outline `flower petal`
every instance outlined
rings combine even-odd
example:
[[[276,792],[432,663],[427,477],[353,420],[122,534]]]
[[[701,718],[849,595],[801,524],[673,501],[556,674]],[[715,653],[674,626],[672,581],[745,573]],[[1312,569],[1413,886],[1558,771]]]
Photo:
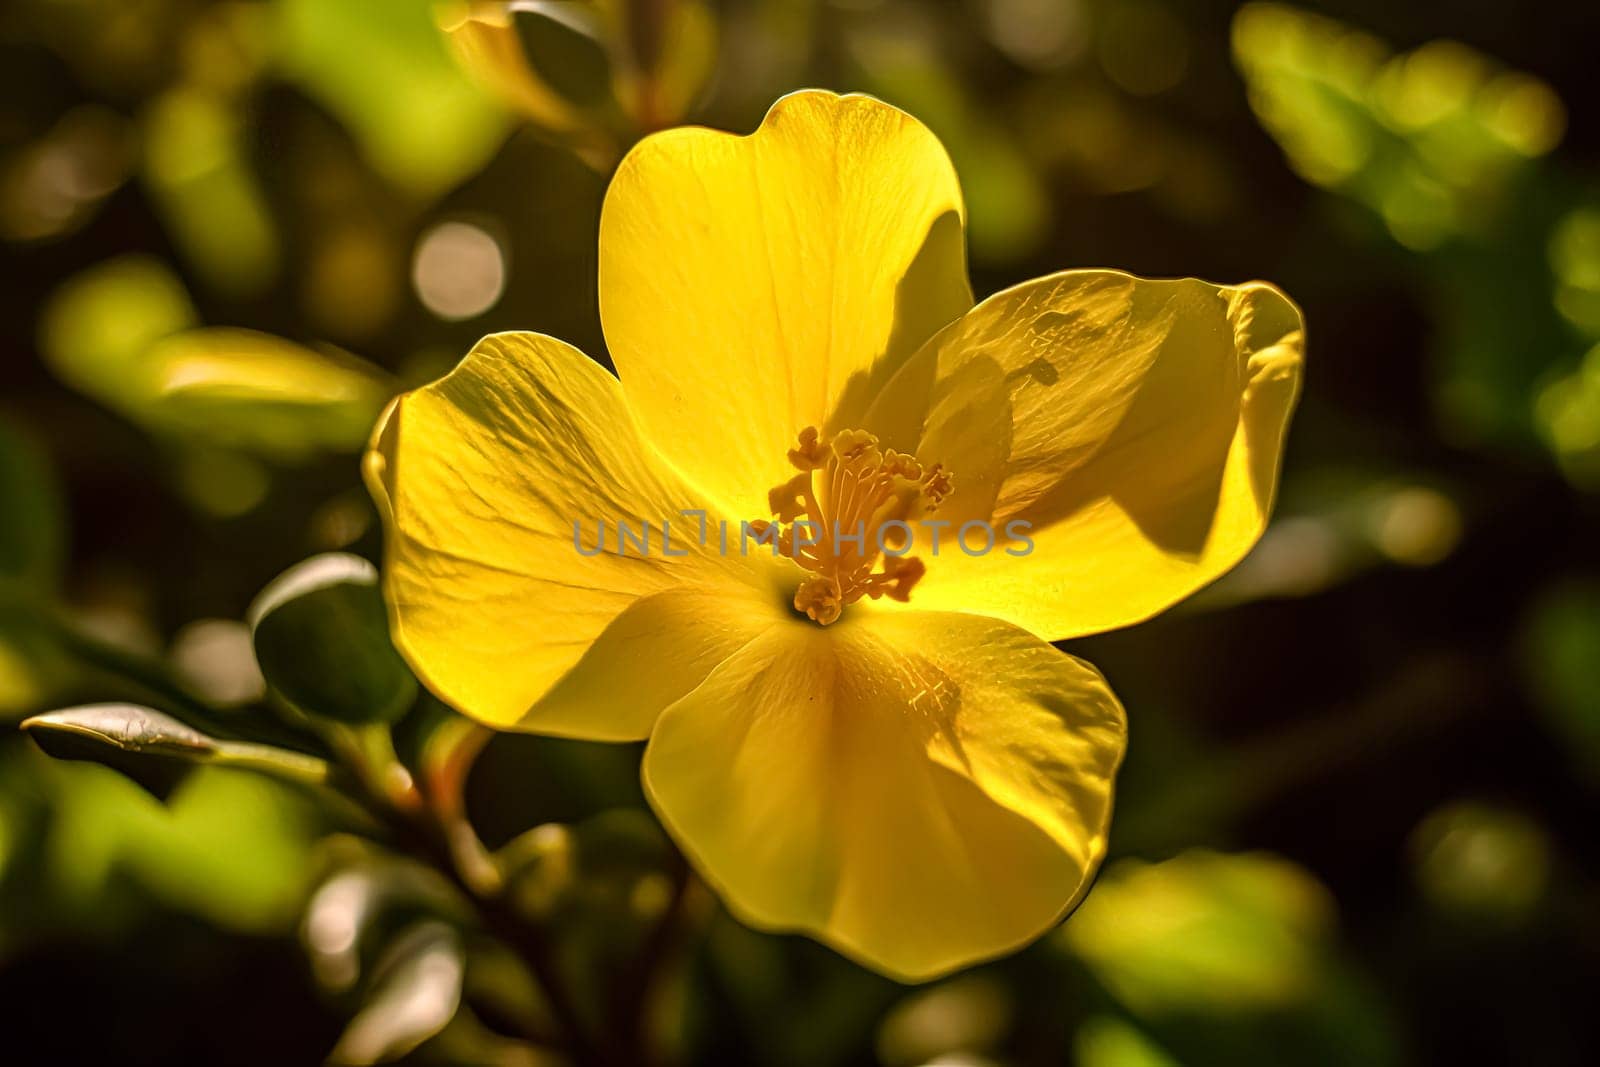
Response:
[[[365,473],[387,525],[385,581],[395,643],[432,690],[461,711],[490,725],[610,739],[644,736],[654,712],[700,679],[681,676],[709,653],[687,645],[697,634],[716,647],[718,627],[666,628],[646,655],[635,630],[640,614],[625,615],[643,599],[670,589],[688,593],[639,612],[661,621],[663,611],[706,610],[719,599],[777,613],[776,595],[765,592],[777,560],[719,554],[714,537],[702,548],[693,518],[674,528],[673,556],[662,552],[661,525],[704,505],[697,493],[661,464],[642,443],[613,376],[568,345],[543,335],[523,333],[485,337],[450,375],[392,404],[369,452]],[[586,672],[607,661],[619,644],[650,660],[669,654],[675,666],[654,678],[659,703],[594,700],[587,718],[562,695],[543,714],[536,704],[571,671]],[[636,531],[650,524],[651,552],[615,551],[618,521]],[[605,522],[607,551],[587,556],[578,551],[573,523],[581,523],[581,545],[593,551],[598,522]],[[582,679],[566,679],[565,695],[584,690]],[[617,622],[610,645],[590,649]]]
[[[599,285],[602,325],[632,411],[669,459],[743,517],[766,516],[765,492],[790,475],[784,457],[802,427],[850,425],[882,383],[924,340],[972,306],[964,265],[963,208],[956,177],[940,142],[915,119],[872,98],[805,91],[780,99],[754,134],[746,138],[700,128],[676,128],[645,139],[624,158],[607,193],[601,221]]]
[[[640,740],[648,737],[659,713],[698,686],[712,670],[787,614],[778,598],[747,584],[726,588],[677,587],[639,598],[613,620],[578,661],[524,717],[521,727],[537,733],[602,741]]]
[[[662,821],[736,913],[758,927],[807,932],[871,966],[905,980],[920,980],[1014,949],[1042,933],[1081,897],[1105,851],[1113,777],[1126,741],[1122,709],[1095,669],[1000,621],[954,614],[867,612],[824,630],[804,624],[779,624],[747,645],[659,717],[643,762],[646,789]]]
[[[957,488],[938,515],[958,526],[972,520],[992,521],[1001,547],[970,558],[947,538],[913,597],[915,610],[968,610],[1007,619],[1053,641],[1131,624],[1162,610],[1228,571],[1260,537],[1272,506],[1287,425],[1299,390],[1305,337],[1301,313],[1280,291],[1259,282],[1229,288],[1195,280],[1147,280],[1112,271],[1070,271],[1029,282],[991,297],[943,331],[897,374],[875,401],[866,423],[891,445],[949,465]],[[1015,522],[1032,543],[1004,551],[1006,525]],[[981,548],[984,535],[974,530],[971,547]]]

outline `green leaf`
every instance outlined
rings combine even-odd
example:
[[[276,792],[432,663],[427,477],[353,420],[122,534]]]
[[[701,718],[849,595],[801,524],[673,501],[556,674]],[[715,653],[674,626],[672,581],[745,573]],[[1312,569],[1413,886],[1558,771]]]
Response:
[[[234,297],[259,295],[275,281],[282,261],[282,248],[263,190],[248,158],[249,134],[245,128],[247,113],[234,94],[194,85],[173,88],[151,101],[143,116],[145,183],[168,231],[192,269],[214,287]]]
[[[281,575],[260,594],[249,612],[258,662],[269,685],[291,703],[307,713],[349,723],[394,722],[406,714],[417,694],[417,683],[390,641],[386,610],[379,590],[377,569],[365,559],[344,553],[332,553],[311,558]]]
[[[1600,781],[1600,674],[1594,667],[1600,656],[1600,584],[1592,580],[1570,580],[1542,592],[1523,623],[1520,644],[1523,673],[1547,725],[1560,740],[1564,750],[1592,780]]]
[[[1149,1037],[1128,1021],[1109,1015],[1100,1015],[1086,1020],[1074,1038],[1075,1061],[1082,1067],[1178,1067],[1177,1062]]]
[[[159,711],[135,704],[107,703],[61,709],[26,719],[21,725],[44,751],[57,759],[91,761],[113,767],[162,796],[184,775],[186,763],[205,763],[252,770],[301,783],[320,784],[329,780],[330,768],[325,761],[308,755],[258,743],[218,739]]]
[[[1334,914],[1333,900],[1313,876],[1289,861],[1266,853],[1233,855],[1193,849],[1161,864],[1126,859],[1106,869],[1087,901],[1060,931],[1063,942],[1123,1004],[1139,1015],[1161,1016],[1189,1011],[1223,1013],[1281,1009],[1310,1002],[1321,988],[1326,953],[1330,951]]]
[[[152,432],[287,462],[302,461],[321,452],[350,452],[359,450],[393,388],[380,370],[343,353],[318,351],[268,334],[236,328],[199,328],[186,291],[167,267],[154,260],[130,257],[101,264],[69,280],[52,296],[44,314],[41,341],[47,359],[62,380]]]
[[[434,21],[434,0],[279,0],[280,67],[284,75],[333,112],[348,128],[376,170],[406,190],[423,197],[435,196],[478,169],[495,151],[508,127],[505,113],[457,67],[447,51]]]
[[[42,452],[25,437],[0,424],[0,584],[9,583],[28,592],[44,592],[53,587],[58,575],[63,537],[63,512],[57,489]]]
[[[104,751],[111,750],[252,769],[303,782],[326,782],[329,765],[315,757],[250,741],[229,741],[207,734],[165,713],[140,704],[82,704],[31,717],[21,725],[46,753],[65,760],[91,760],[104,764]]]
[[[326,354],[261,332],[228,328],[207,328],[187,331],[161,340],[144,354],[146,394],[137,398],[150,423],[177,434],[286,461],[300,461],[320,452],[354,452],[361,448],[392,390],[379,370],[341,353]]]
[[[579,0],[527,0],[512,7],[513,22],[531,67],[543,81],[565,99],[582,107],[595,107],[611,99],[613,83],[610,58],[603,40],[604,28],[595,4]]]
[[[41,315],[40,344],[47,363],[65,383],[116,410],[129,414],[133,398],[142,391],[136,387],[143,353],[158,340],[196,325],[199,319],[186,290],[171,269],[157,259],[131,255],[105,261],[70,278],[51,295]]]
[[[19,932],[30,938],[67,934],[75,938],[103,936],[140,920],[151,904],[238,932],[281,937],[290,933],[309,886],[312,842],[324,825],[303,793],[262,775],[208,766],[198,767],[161,803],[125,776],[98,764],[45,760],[26,746],[7,746],[0,751],[0,823],[10,814],[15,846],[12,889],[28,887],[22,894],[6,893],[0,942]]]
[[[215,754],[218,741],[155,709],[129,704],[96,704],[53,711],[27,719],[22,725],[46,752],[61,759],[96,758],[107,747],[123,751],[199,760]]]
[[[1125,859],[1108,867],[1079,911],[1069,918],[1056,936],[1120,1007],[1119,1016],[1138,1027],[1138,1034],[1084,1035],[1089,1047],[1078,1048],[1080,1062],[1146,1067],[1164,1063],[1292,1063],[1314,1067],[1358,1063],[1374,1067],[1402,1062],[1382,1001],[1365,977],[1344,960],[1338,946],[1334,898],[1311,873],[1286,858],[1263,852],[1227,854],[1196,848],[1159,863]]]
[[[50,704],[74,674],[54,634],[39,624],[37,613],[21,599],[6,603],[4,592],[0,588],[0,722],[9,723],[14,715],[33,712]]]
[[[1278,4],[1258,3],[1242,7],[1233,24],[1233,51],[1258,118],[1303,178],[1367,205],[1381,217],[1395,240],[1413,250],[1427,250],[1492,224],[1514,190],[1510,178],[1556,146],[1565,126],[1564,106],[1548,85],[1454,41],[1434,41],[1398,55],[1380,40],[1330,19]]]

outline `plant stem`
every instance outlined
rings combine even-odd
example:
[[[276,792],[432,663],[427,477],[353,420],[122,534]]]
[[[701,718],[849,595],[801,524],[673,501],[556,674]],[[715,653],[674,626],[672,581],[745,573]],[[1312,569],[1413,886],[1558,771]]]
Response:
[[[684,918],[694,886],[693,874],[685,858],[676,848],[672,847],[669,872],[672,886],[668,902],[656,924],[648,934],[629,973],[622,982],[614,1000],[616,1017],[619,1021],[621,1042],[631,1053],[631,1062],[642,1064],[654,1062],[656,1058],[650,1054],[648,1029],[653,1004],[666,964],[679,950],[684,934]]]
[[[406,851],[437,870],[471,903],[485,930],[513,950],[529,969],[565,1036],[567,1052],[580,1067],[636,1067],[591,1033],[585,1018],[560,977],[550,946],[537,928],[524,921],[507,895],[505,881],[496,867],[492,878],[485,876],[474,856],[493,866],[493,861],[466,819],[459,795],[473,758],[488,739],[468,738],[461,760],[445,761],[424,774],[424,789],[401,803],[378,783],[392,777],[382,768],[354,766],[351,773],[363,788],[362,802],[391,831]],[[342,760],[364,763],[374,747],[346,744],[335,747]],[[546,1035],[531,1030],[525,1036],[542,1042]],[[461,838],[469,833],[476,847]]]

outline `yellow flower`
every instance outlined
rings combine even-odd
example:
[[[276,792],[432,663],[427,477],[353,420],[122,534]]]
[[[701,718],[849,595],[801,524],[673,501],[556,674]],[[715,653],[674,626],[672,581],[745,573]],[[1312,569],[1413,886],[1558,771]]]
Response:
[[[650,136],[623,160],[604,202],[600,236],[600,312],[617,377],[555,338],[523,333],[485,337],[450,376],[399,399],[375,437],[366,472],[388,530],[386,581],[396,642],[427,685],[461,711],[495,727],[599,740],[649,740],[641,773],[654,811],[735,913],[760,928],[803,931],[888,974],[920,980],[1027,944],[1081,898],[1105,852],[1113,779],[1125,745],[1124,712],[1097,670],[1047,643],[1129,624],[1160,611],[1231,568],[1259,536],[1271,506],[1286,425],[1299,387],[1303,332],[1299,311],[1277,289],[1072,270],[1019,285],[973,306],[964,267],[962,199],[941,144],[912,117],[868,97],[806,91],[783,98],[749,138],[689,127]],[[789,551],[741,550],[741,534],[763,535]]]

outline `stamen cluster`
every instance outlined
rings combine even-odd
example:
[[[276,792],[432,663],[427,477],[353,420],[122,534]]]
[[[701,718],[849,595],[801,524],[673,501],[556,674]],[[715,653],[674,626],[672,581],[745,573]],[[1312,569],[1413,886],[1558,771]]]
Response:
[[[879,447],[877,438],[862,430],[841,430],[824,443],[816,427],[805,427],[787,456],[800,473],[769,492],[769,505],[778,522],[757,521],[750,528],[763,537],[776,525],[778,550],[810,573],[794,593],[794,607],[823,626],[838,620],[845,607],[865,597],[905,601],[926,568],[920,559],[906,555],[910,548],[907,523],[935,510],[952,488],[951,475],[938,463],[925,468],[912,456]]]

